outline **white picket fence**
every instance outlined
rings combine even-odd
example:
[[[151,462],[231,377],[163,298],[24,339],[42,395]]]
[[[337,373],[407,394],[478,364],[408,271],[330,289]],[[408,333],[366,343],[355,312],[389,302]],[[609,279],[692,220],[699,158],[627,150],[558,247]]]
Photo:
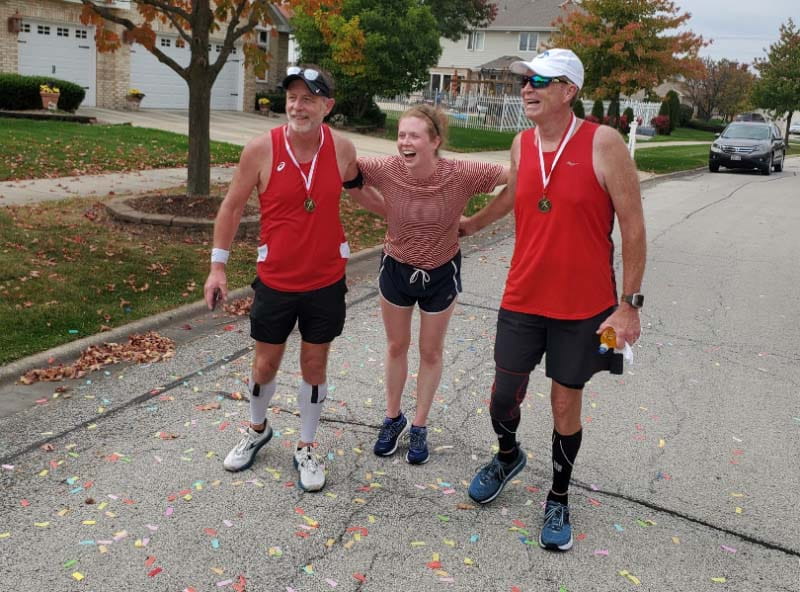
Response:
[[[525,117],[521,97],[509,95],[493,96],[478,94],[461,94],[453,95],[440,93],[435,96],[419,93],[397,96],[392,98],[380,97],[375,98],[377,104],[386,114],[398,116],[411,107],[422,103],[439,106],[449,115],[449,126],[498,131],[507,131],[516,132],[532,126],[531,122]],[[641,101],[622,100],[620,104],[620,113],[630,106],[633,110],[635,119],[641,117],[642,125],[649,126],[652,118],[656,116],[661,104]],[[587,114],[591,113],[593,102],[584,100],[584,107]],[[607,113],[609,102],[605,101],[604,108]]]

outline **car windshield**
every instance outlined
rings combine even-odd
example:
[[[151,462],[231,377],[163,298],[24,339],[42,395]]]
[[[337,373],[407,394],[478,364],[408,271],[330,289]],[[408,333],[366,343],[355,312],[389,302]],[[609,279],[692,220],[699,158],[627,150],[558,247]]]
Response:
[[[765,126],[749,125],[732,125],[723,132],[722,137],[732,139],[768,140],[770,137],[770,132],[769,128]]]

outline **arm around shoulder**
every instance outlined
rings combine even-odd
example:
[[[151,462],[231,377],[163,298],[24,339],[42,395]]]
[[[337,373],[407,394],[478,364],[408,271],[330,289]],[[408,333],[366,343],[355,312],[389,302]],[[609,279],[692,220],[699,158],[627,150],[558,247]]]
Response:
[[[459,227],[459,235],[468,236],[476,233],[486,226],[508,214],[514,207],[515,194],[516,190],[517,164],[519,157],[519,150],[520,134],[514,138],[511,149],[511,167],[505,167],[503,172],[498,179],[498,184],[507,183],[501,192],[479,211],[470,217],[462,217]]]

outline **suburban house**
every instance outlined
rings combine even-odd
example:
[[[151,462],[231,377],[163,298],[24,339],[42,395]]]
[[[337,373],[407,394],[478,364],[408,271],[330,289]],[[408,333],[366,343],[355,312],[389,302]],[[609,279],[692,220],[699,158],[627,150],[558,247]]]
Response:
[[[126,104],[125,97],[129,89],[135,88],[147,95],[142,107],[188,109],[188,87],[184,80],[139,44],[126,41],[118,51],[102,53],[97,51],[94,39],[94,27],[80,23],[81,0],[0,0],[0,71],[32,75],[52,76],[81,85],[87,93],[82,105],[121,109]],[[257,29],[257,43],[270,53],[270,67],[263,79],[258,79],[253,72],[245,67],[241,43],[237,45],[219,75],[212,89],[211,108],[215,110],[253,110],[257,90],[274,90],[286,69],[289,50],[289,25],[285,7],[271,5],[272,22]],[[185,42],[174,30],[155,21],[153,26],[157,33],[156,44],[165,53],[180,63],[188,63],[190,51]],[[129,0],[105,0],[103,5],[136,22],[140,18]],[[209,56],[212,61],[221,49],[221,39],[211,38]],[[108,28],[122,35],[122,27],[108,22]]]
[[[439,92],[475,93],[493,95],[516,94],[520,91],[519,79],[507,70],[512,61],[532,59],[548,41],[555,28],[551,25],[557,18],[576,8],[575,4],[569,0],[497,0],[498,13],[494,21],[485,28],[472,31],[457,41],[442,39],[442,54],[436,67],[430,69],[430,81],[428,89],[432,94]]]

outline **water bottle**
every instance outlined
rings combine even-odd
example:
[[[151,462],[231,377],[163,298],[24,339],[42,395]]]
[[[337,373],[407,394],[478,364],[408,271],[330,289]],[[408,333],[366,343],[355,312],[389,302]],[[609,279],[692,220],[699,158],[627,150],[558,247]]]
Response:
[[[616,333],[612,327],[608,327],[601,333],[600,338],[599,353],[603,354],[607,352],[611,349],[616,348],[617,342],[616,337]]]

